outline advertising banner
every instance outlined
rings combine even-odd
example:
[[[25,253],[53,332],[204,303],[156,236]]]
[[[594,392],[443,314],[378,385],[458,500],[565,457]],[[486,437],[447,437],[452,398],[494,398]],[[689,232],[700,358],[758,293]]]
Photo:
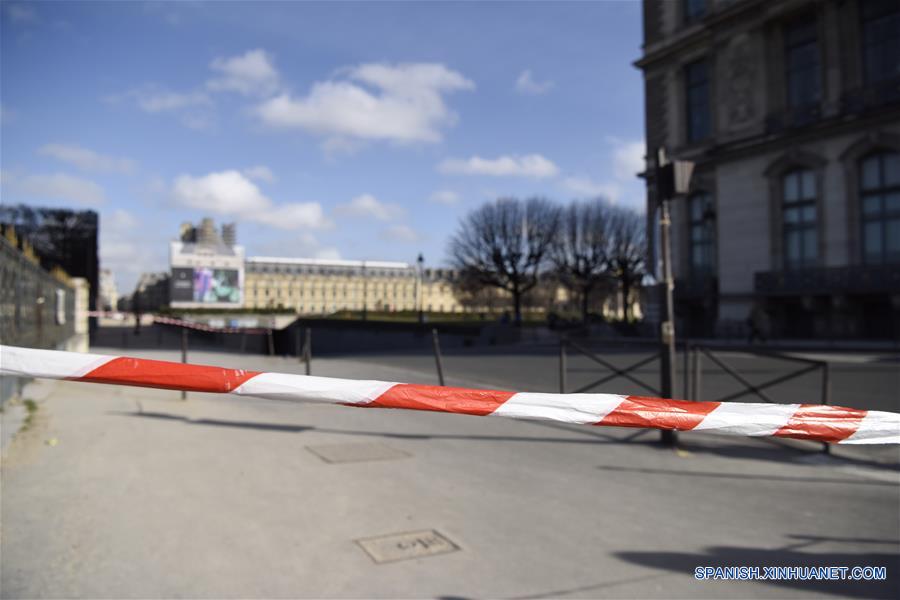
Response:
[[[225,303],[232,304],[241,304],[240,272],[236,269],[201,267],[190,268],[176,267],[172,269],[171,302],[191,302],[207,304]]]

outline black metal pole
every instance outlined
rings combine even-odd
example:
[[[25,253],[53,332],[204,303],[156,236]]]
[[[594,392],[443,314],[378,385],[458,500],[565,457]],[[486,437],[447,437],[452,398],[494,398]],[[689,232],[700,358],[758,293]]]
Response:
[[[305,374],[310,376],[311,372],[311,328],[307,327],[305,330],[304,357],[305,357]]]
[[[437,329],[432,329],[432,334],[433,348],[438,376],[440,386],[445,386],[442,365],[442,361],[438,334]]]
[[[661,391],[664,398],[672,398],[676,382],[675,369],[675,339],[673,307],[673,293],[674,283],[672,277],[670,228],[671,224],[668,198],[662,198],[660,204],[660,240],[662,259],[662,273],[661,300],[662,310],[660,332]],[[661,441],[664,445],[673,446],[677,443],[677,433],[673,430],[661,430]]]
[[[566,373],[567,369],[566,358],[566,342],[565,338],[560,338],[559,353],[559,393],[564,394],[566,387]]]
[[[188,332],[187,328],[183,327],[182,330],[181,349],[182,359],[182,363],[186,364],[188,360]],[[183,390],[181,392],[181,398],[183,401],[187,399],[187,392]]]
[[[274,356],[275,353],[274,350],[273,330],[270,327],[267,331],[267,336],[269,356]]]

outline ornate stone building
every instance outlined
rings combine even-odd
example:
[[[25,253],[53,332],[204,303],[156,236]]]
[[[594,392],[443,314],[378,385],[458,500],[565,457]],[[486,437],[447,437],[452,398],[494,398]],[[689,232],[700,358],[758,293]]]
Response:
[[[649,157],[661,146],[672,157],[696,162],[690,195],[673,203],[673,257],[676,280],[676,315],[681,332],[689,336],[746,333],[751,315],[776,337],[829,338],[900,338],[900,0],[783,0],[644,0],[644,54],[636,63],[645,77],[646,139]],[[647,170],[648,202],[652,208],[655,189],[651,168]]]

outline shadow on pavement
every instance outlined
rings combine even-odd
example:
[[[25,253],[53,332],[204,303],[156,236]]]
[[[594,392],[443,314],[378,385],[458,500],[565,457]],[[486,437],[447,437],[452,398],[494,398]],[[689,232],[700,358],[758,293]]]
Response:
[[[293,433],[312,431],[342,435],[418,440],[445,439],[575,444],[627,444],[669,452],[673,449],[664,445],[658,439],[642,440],[637,439],[649,435],[654,438],[658,430],[650,429],[639,429],[622,437],[617,437],[604,433],[598,428],[535,420],[524,421],[532,425],[565,431],[590,438],[586,439],[555,437],[454,434],[426,434],[334,429],[315,426],[199,418],[192,418],[168,413],[143,411],[136,412],[112,411],[106,414],[162,420],[179,421],[189,425],[195,425]],[[783,464],[805,464],[804,459],[821,457],[825,464],[863,466],[885,471],[898,472],[898,467],[860,459],[827,457],[815,452],[800,450],[781,445],[774,445],[770,448],[758,446],[685,444],[681,441],[677,450],[686,450],[698,454],[709,454],[731,458],[771,461]],[[636,468],[597,466],[598,469],[641,471]],[[897,485],[895,482],[865,482],[880,485]],[[703,476],[700,472],[683,471],[685,475]],[[838,481],[844,483],[860,483],[855,478]],[[729,477],[729,474],[713,474],[705,476]],[[650,468],[647,472],[670,473],[674,471],[655,471]],[[797,481],[801,479],[791,477],[784,480]],[[734,477],[752,478],[740,474]],[[814,480],[820,482],[829,482],[824,480]]]
[[[667,475],[708,478],[719,478],[745,480],[781,481],[795,483],[849,484],[858,485],[871,485],[897,487],[900,483],[859,479],[841,478],[824,478],[808,477],[765,475],[738,473],[698,471],[671,469],[660,469],[614,466],[615,465],[601,465],[594,468],[599,470],[642,474]]]
[[[900,579],[897,575],[900,564],[900,554],[885,552],[858,553],[842,552],[811,553],[797,552],[792,549],[793,544],[783,548],[769,549],[730,547],[708,547],[704,553],[676,552],[618,552],[613,555],[630,563],[652,568],[673,571],[693,577],[694,569],[699,566],[724,567],[760,567],[761,573],[763,567],[840,567],[869,566],[886,567],[887,577],[886,581],[822,580],[801,580],[791,579],[758,581],[762,584],[817,593],[859,598],[900,598]],[[696,585],[730,585],[729,581],[698,581]],[[896,547],[900,540],[877,540],[875,544],[890,544]],[[839,538],[821,538],[822,541],[842,542],[847,540]]]
[[[186,417],[167,413],[153,412],[132,412],[113,411],[106,413],[113,415],[175,421],[190,425],[194,425],[298,433],[313,431],[340,435],[386,437],[384,438],[423,440],[436,439],[448,439],[560,443],[581,444],[622,444],[635,443],[648,446],[659,445],[658,442],[633,442],[632,440],[644,432],[644,430],[621,439],[610,436],[596,435],[594,439],[558,438],[518,436],[504,436],[453,434],[415,434],[333,429],[306,425],[292,425],[272,423],[237,421]]]

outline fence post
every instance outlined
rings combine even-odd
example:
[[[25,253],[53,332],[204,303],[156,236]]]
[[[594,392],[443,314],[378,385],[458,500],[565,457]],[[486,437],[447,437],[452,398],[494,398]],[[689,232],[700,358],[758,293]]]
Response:
[[[303,352],[305,360],[305,371],[306,375],[311,375],[311,328],[307,327],[305,330],[305,335],[304,350]]]
[[[188,331],[186,327],[182,327],[181,345],[182,363],[187,363],[188,345]],[[181,393],[181,398],[183,401],[187,399],[187,395],[186,391],[182,390]]]
[[[823,406],[829,405],[830,401],[831,382],[830,381],[830,365],[828,362],[824,362],[822,368],[822,379],[821,402]],[[831,446],[826,441],[823,445],[823,452],[826,454],[830,454],[831,450]]]
[[[275,353],[274,350],[273,330],[270,327],[267,331],[267,336],[269,356],[274,356]]]
[[[693,349],[693,365],[692,388],[692,399],[699,402],[701,394],[701,365],[702,355],[699,349],[695,346]]]
[[[444,386],[444,379],[438,333],[436,328],[432,328],[432,334],[433,348],[438,376],[440,386]]]
[[[298,324],[296,329],[295,342],[295,353],[298,358],[298,362],[303,362],[305,357],[304,354],[305,347],[301,341],[301,329]]]
[[[566,357],[566,339],[561,336],[559,347],[559,393],[564,394],[566,387],[566,374],[567,370]]]

